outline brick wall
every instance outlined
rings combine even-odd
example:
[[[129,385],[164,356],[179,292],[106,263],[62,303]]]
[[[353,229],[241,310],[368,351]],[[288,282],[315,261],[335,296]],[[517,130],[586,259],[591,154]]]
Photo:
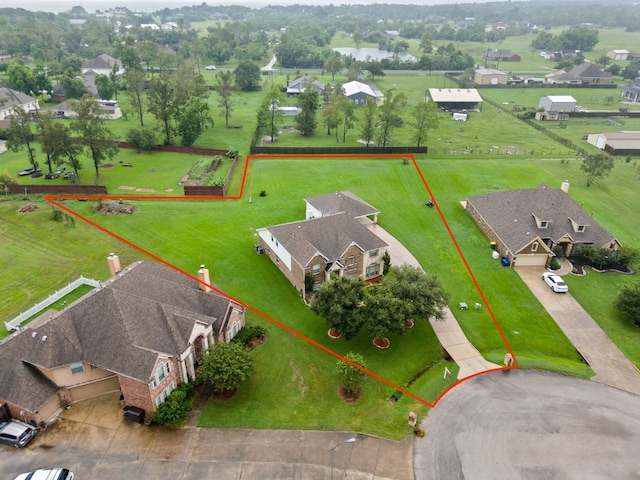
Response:
[[[151,397],[150,388],[148,384],[129,378],[130,377],[119,376],[119,380],[124,398],[125,404],[129,406],[135,406],[144,409],[146,413],[155,411],[155,404]]]

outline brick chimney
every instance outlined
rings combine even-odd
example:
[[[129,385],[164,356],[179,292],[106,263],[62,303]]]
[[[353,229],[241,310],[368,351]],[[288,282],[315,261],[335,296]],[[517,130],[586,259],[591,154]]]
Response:
[[[209,270],[205,268],[205,265],[201,265],[200,269],[198,272],[198,279],[204,283],[199,283],[199,288],[206,293],[212,292],[212,288],[209,287],[210,283],[210,279]]]
[[[117,273],[121,271],[121,266],[120,264],[119,257],[113,253],[110,253],[110,254],[107,259],[108,264],[111,278],[117,274]]]

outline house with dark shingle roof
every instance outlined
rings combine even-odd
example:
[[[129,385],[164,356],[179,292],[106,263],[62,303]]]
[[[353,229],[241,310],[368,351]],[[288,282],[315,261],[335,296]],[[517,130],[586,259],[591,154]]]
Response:
[[[508,258],[512,266],[548,266],[554,254],[553,250],[557,247],[561,248],[564,256],[571,256],[579,244],[588,244],[614,251],[618,250],[620,245],[617,239],[603,228],[568,195],[569,182],[564,182],[562,188],[552,188],[544,183],[530,189],[520,189],[491,193],[468,197],[466,201],[466,210],[491,241],[495,242],[497,250],[502,256]]]
[[[350,192],[342,191],[306,199],[306,220],[277,225],[258,229],[261,248],[279,268],[304,299],[308,293],[304,278],[313,277],[315,291],[324,282],[339,276],[360,276],[367,280],[373,280],[382,274],[383,263],[382,258],[389,245],[367,228],[366,224],[376,224],[379,211],[366,202]]]
[[[139,262],[126,268],[97,288],[60,312],[52,311],[0,343],[0,403],[5,403],[14,417],[39,424],[48,422],[56,416],[62,406],[109,392],[120,391],[126,404],[153,412],[179,383],[195,378],[195,366],[209,346],[217,342],[228,342],[244,325],[244,307],[223,294],[209,283],[207,269],[199,270],[199,282],[163,265],[146,262]]]
[[[323,83],[314,78],[307,76],[302,76],[291,81],[287,86],[286,90],[287,96],[292,96],[297,95],[303,92],[308,88],[312,88],[317,91],[318,95],[322,95],[325,87]]]

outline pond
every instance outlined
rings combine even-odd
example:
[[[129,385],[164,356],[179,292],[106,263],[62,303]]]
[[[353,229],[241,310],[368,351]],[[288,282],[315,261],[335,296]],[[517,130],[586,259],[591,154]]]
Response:
[[[391,58],[395,55],[403,61],[414,62],[418,60],[412,55],[405,53],[394,54],[393,52],[382,50],[376,47],[363,47],[359,48],[347,47],[341,47],[339,48],[333,48],[333,50],[347,56],[352,56],[355,60],[362,61],[366,61],[368,58],[372,60],[379,60]]]

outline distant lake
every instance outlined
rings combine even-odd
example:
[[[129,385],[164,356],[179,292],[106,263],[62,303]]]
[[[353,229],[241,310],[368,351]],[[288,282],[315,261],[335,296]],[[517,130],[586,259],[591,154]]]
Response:
[[[379,60],[391,58],[395,55],[403,61],[413,62],[417,61],[416,57],[406,53],[401,53],[395,54],[392,52],[373,47],[351,48],[353,47],[342,47],[338,48],[333,48],[333,50],[347,56],[352,56],[355,60],[362,61],[366,61],[368,57],[373,60]]]

